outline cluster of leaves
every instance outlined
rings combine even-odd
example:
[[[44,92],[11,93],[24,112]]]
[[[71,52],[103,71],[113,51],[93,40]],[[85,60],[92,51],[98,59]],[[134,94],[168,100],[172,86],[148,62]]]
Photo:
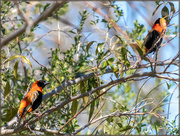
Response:
[[[171,2],[162,2],[158,1],[156,2],[157,6],[157,7],[152,14],[153,15],[154,15],[161,5],[165,5],[164,6],[161,11],[161,13],[162,17],[166,19],[167,20],[171,18],[176,11],[175,10],[174,4]],[[168,4],[170,7],[170,13],[168,8],[168,6],[167,8]]]
[[[134,39],[131,41],[135,42],[133,41],[136,40],[136,42],[142,40],[143,40],[144,35],[143,37],[143,35],[146,30],[146,29],[143,24],[139,24],[138,20],[134,21],[134,30],[133,28],[132,32],[127,31],[127,33],[131,39]]]
[[[80,76],[82,70],[84,66],[88,66],[90,61],[89,62],[87,58],[91,55],[88,53],[83,53],[85,50],[84,46],[82,46],[81,39],[82,38],[81,33],[80,33],[83,28],[84,22],[86,19],[88,15],[86,10],[85,10],[79,15],[81,16],[80,20],[79,31],[77,34],[72,30],[69,32],[75,34],[74,39],[74,43],[71,48],[63,52],[58,49],[53,50],[52,48],[50,54],[52,55],[49,58],[50,71],[59,79],[60,82],[65,81],[73,80],[76,77]],[[62,126],[71,118],[75,115],[77,110],[82,106],[79,101],[76,100],[71,103],[61,110],[58,111],[50,115],[46,118],[39,122],[44,125],[42,126],[51,124],[52,128],[58,125],[58,126]],[[71,95],[74,96],[78,94],[80,89],[82,93],[86,92],[92,89],[93,80],[93,78],[85,82],[82,82],[78,85],[73,85],[70,87],[64,88],[64,90],[60,93],[49,100],[44,109],[45,110],[52,106],[60,101],[63,101],[64,99],[68,99]],[[77,120],[75,119],[67,125],[62,131],[63,132],[67,133],[71,133],[75,131],[79,126],[77,124]],[[40,69],[44,72],[42,72],[42,80],[43,78],[51,82],[56,82],[56,81],[53,77],[47,76],[45,78],[46,70],[42,68]],[[53,89],[59,85],[58,83],[54,83],[51,87]],[[84,98],[84,104],[88,102],[88,98]],[[82,86],[82,84],[85,84],[88,83],[89,87]],[[78,60],[76,60],[77,56],[78,53],[79,53]],[[79,51],[78,50],[78,46],[81,45],[80,47]],[[63,59],[60,59],[60,55],[61,57]],[[54,120],[51,118],[55,118]],[[96,85],[93,86],[96,87]]]
[[[4,1],[3,3],[2,1],[1,8],[1,20],[4,24],[8,19],[6,16],[10,14],[10,10],[14,7],[14,4],[10,1]],[[3,27],[2,23],[1,26],[1,30],[3,35],[4,35],[8,32],[5,31],[8,31],[4,28],[6,27]],[[11,32],[10,30],[9,32]]]
[[[120,5],[117,5],[115,1],[113,1],[110,6],[112,9],[116,18],[111,18],[111,22],[112,20],[115,24],[116,23],[120,20],[121,16],[122,18],[124,14],[123,11],[119,6]],[[114,27],[110,26],[112,25],[110,24],[104,19],[102,19],[102,21],[105,25],[106,27],[110,29]]]

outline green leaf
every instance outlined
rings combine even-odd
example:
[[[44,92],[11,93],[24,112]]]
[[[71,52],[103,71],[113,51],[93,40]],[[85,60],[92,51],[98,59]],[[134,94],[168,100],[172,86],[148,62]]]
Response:
[[[125,43],[120,36],[116,35],[115,36],[119,39],[120,43],[122,43],[124,46]]]
[[[130,45],[137,56],[142,56],[143,54],[143,52],[137,43],[131,43]],[[139,54],[138,55],[136,51],[138,51]]]
[[[168,17],[169,15],[169,11],[167,7],[165,6],[164,6],[161,12],[162,17],[165,18],[163,17]]]
[[[95,42],[97,41],[92,41],[88,43],[86,47],[86,51],[87,53],[91,45]]]
[[[4,36],[6,32],[6,31],[4,27],[1,26],[1,30],[3,34]]]
[[[118,67],[114,67],[113,73],[115,73],[119,71],[119,68]]]
[[[97,45],[96,52],[96,56],[98,52],[103,52],[103,44],[105,43],[100,43]]]
[[[168,89],[169,90],[170,89],[170,85],[166,82]]]
[[[13,69],[15,78],[17,78],[17,73],[19,61],[19,59],[18,59],[15,64]]]
[[[15,59],[21,56],[17,55],[14,55],[12,56],[7,60],[5,61],[7,62]]]
[[[72,102],[71,111],[73,117],[75,115],[77,110],[78,104],[77,100],[75,100]]]
[[[32,67],[31,61],[29,60],[30,59],[25,56],[21,56],[22,61]]]
[[[107,60],[108,64],[112,67],[111,68],[113,67],[113,63],[115,59],[116,58],[110,58]]]
[[[123,128],[120,128],[119,132],[121,132],[129,130],[132,128],[130,125],[126,125],[128,126],[124,126]]]
[[[175,11],[174,4],[171,2],[169,2],[171,9],[171,13],[172,11],[174,15]]]
[[[143,43],[141,41],[137,40],[136,39],[136,43],[137,43],[139,47],[141,47]]]
[[[161,5],[158,5],[152,14],[152,17],[158,9],[163,3],[159,4]]]
[[[99,43],[98,46],[98,52],[102,52],[103,50],[103,44],[105,43]]]
[[[95,101],[94,100],[91,104],[90,109],[89,118],[88,120],[89,122],[93,114],[95,105]]]
[[[124,74],[122,65],[121,67],[121,71],[120,78],[122,78]]]
[[[117,123],[117,125],[121,128],[124,126],[120,123]]]
[[[104,61],[102,62],[100,67],[102,68],[106,68],[108,64],[107,61]]]
[[[139,127],[135,127],[135,128],[140,135],[140,133],[141,131]]]
[[[122,47],[121,50],[121,54],[123,58],[121,59],[125,60],[127,53],[127,49],[124,47]]]
[[[86,89],[85,82],[87,81],[83,81],[81,82],[80,83],[80,88],[81,94],[85,93],[87,88]],[[88,96],[84,96],[86,97],[83,97],[83,104],[85,107],[88,101]]]
[[[51,3],[47,3],[44,7],[43,11],[45,11],[50,4]]]
[[[11,108],[7,110],[6,119],[4,119],[8,122],[12,119],[17,115],[18,108],[10,107]]]
[[[161,1],[157,0],[159,1],[155,1],[156,5],[159,5],[159,2]]]
[[[5,100],[8,96],[10,92],[10,90],[11,90],[9,81],[7,80],[4,92],[4,98]]]
[[[92,67],[90,66],[84,66],[80,67],[81,68],[77,71],[81,73],[82,73],[90,69]]]
[[[101,76],[103,75],[106,69],[106,68],[108,65],[107,61],[103,61],[100,66]]]
[[[118,73],[119,69],[116,65],[113,69],[113,73],[115,74],[116,78],[118,78],[119,72]],[[116,63],[117,65],[117,60]]]
[[[72,34],[76,34],[74,31],[70,30],[69,32],[74,33]]]
[[[109,123],[107,124],[109,124],[114,121],[113,117],[110,117],[105,120]]]

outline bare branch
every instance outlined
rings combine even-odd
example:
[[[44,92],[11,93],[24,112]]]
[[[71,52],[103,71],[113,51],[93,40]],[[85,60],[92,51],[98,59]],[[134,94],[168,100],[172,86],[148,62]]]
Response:
[[[43,128],[34,127],[36,128],[32,127],[31,126],[31,130],[41,132],[46,132],[54,134],[67,135],[69,134],[63,133],[59,133],[58,130],[55,130]]]
[[[51,7],[46,10],[37,18],[35,20],[32,24],[28,25],[29,24],[25,22],[25,24],[19,29],[13,33],[11,33],[1,40],[0,48],[1,48],[7,44],[12,40],[16,38],[16,37],[20,35],[26,31],[27,27],[31,28],[30,29],[35,26],[41,21],[44,20],[52,14],[55,10],[59,8],[65,3],[66,3],[66,0],[58,2],[57,1],[53,3]],[[21,17],[23,17],[22,15]]]
[[[178,53],[180,53],[179,51],[176,55],[171,61],[165,69],[164,72],[166,72],[166,71],[174,61],[178,58],[180,54]]]
[[[31,56],[33,60],[41,66],[45,68],[50,74],[51,75],[55,78],[58,83],[61,84],[59,80],[54,76],[55,75],[51,73],[45,66],[41,64],[35,59],[34,58],[31,53],[28,49],[24,49],[28,51]]]

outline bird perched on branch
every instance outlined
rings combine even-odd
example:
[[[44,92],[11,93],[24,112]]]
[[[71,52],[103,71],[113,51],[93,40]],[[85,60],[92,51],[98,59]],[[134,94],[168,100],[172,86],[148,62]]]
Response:
[[[19,109],[19,118],[20,120],[25,117],[26,114],[32,111],[33,111],[38,108],[42,101],[43,92],[43,88],[48,84],[50,84],[47,81],[43,80],[36,80],[38,81],[34,82],[30,90],[23,99],[20,104]]]
[[[145,46],[145,50],[146,54],[148,51],[148,53],[155,52],[156,50],[156,49],[161,47],[161,45],[163,38],[162,38],[165,33],[167,27],[166,20],[163,18],[158,18],[153,25],[151,31],[149,31],[149,32],[145,38],[143,45]]]

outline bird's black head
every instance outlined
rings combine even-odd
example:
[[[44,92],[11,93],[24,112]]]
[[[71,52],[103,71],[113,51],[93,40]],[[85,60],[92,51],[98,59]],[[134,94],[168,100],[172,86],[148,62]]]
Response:
[[[160,24],[160,19],[162,18],[158,18],[155,22],[154,24]]]
[[[37,84],[38,86],[43,88],[48,84],[50,83],[44,80],[39,80]]]

